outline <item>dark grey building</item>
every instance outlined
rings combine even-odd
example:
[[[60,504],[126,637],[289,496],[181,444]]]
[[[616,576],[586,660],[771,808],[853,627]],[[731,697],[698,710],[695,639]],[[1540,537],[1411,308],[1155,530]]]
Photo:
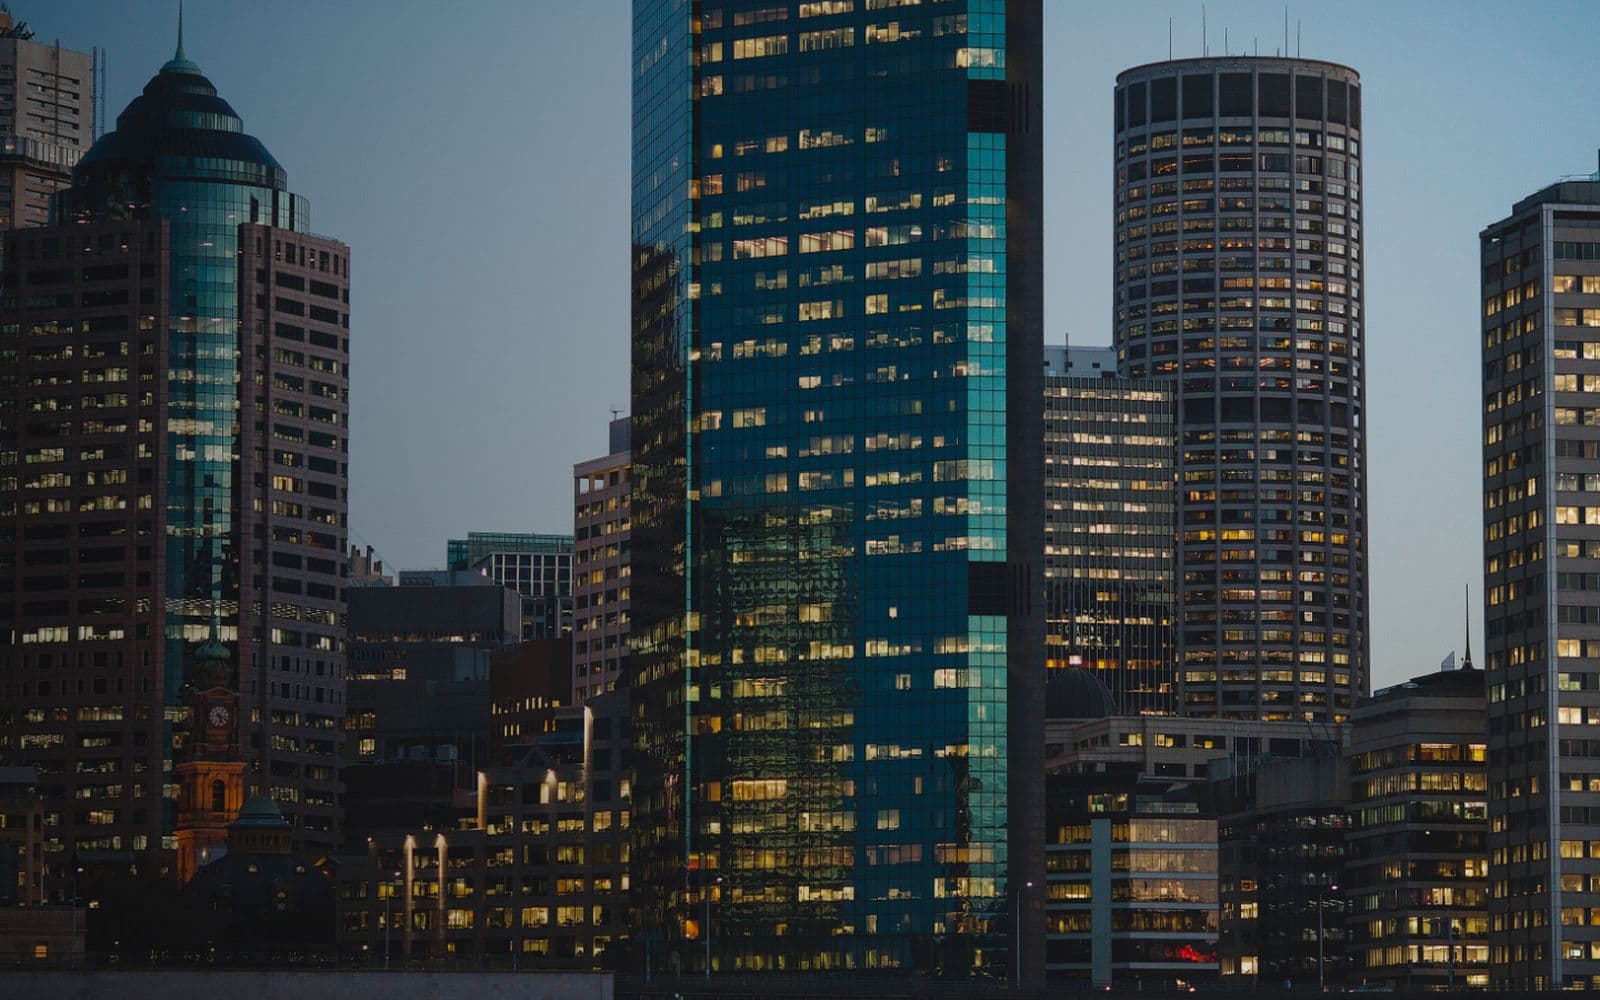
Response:
[[[1111,348],[1045,347],[1044,465],[1045,479],[1046,660],[1048,668],[1082,667],[1096,673],[1110,689],[1117,715],[1168,714],[1174,710],[1176,686],[1172,631],[1174,590],[1174,393],[1171,379],[1121,379]]]
[[[474,585],[367,587],[349,589],[349,679],[347,685],[346,760],[354,764],[402,759],[473,763],[487,761],[490,720],[490,655],[517,643],[521,628],[521,604],[517,593],[486,580]]]
[[[1175,378],[1178,401],[1178,527],[1180,710],[1190,715],[1343,721],[1368,687],[1360,141],[1362,88],[1353,69],[1314,60],[1227,57],[1164,62],[1131,69],[1118,76],[1115,94],[1115,342],[1124,374]]]
[[[1587,916],[1600,911],[1600,774],[1594,773],[1600,745],[1586,726],[1600,723],[1600,504],[1587,494],[1600,491],[1600,338],[1600,180],[1600,173],[1589,179],[1558,182],[1533,193],[1480,233],[1482,277],[1485,665],[1488,686],[1490,823],[1490,985],[1506,989],[1600,988],[1600,924]]]
[[[1380,691],[1357,706],[1350,729],[1350,826],[1343,896],[1350,902],[1349,938],[1350,978],[1409,992],[1431,989],[1483,989],[1489,985],[1486,717],[1484,672],[1471,667],[1427,673]]]
[[[573,624],[573,600],[572,577],[574,554],[573,535],[488,532],[469,532],[465,539],[450,539],[447,546],[447,570],[453,573],[473,571],[513,590],[522,597],[521,639],[547,639],[571,634]]]
[[[1349,784],[1342,729],[1318,731],[1305,727],[1300,756],[1229,757],[1211,762],[1208,772],[1210,798],[1218,815],[1219,874],[1218,878],[1219,960],[1221,975],[1245,989],[1291,982],[1309,991],[1318,983],[1343,985],[1352,961],[1346,949],[1346,918],[1350,910],[1344,876],[1347,847]]]

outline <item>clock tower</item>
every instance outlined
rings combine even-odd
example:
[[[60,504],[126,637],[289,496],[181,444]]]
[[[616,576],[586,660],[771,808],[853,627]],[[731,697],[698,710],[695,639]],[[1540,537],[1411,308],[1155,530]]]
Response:
[[[180,885],[186,884],[201,866],[225,852],[228,825],[238,814],[244,800],[244,764],[238,742],[237,700],[231,651],[219,640],[215,621],[211,636],[194,653],[187,685],[189,724],[183,738],[184,758],[176,766],[179,794],[175,831],[178,846],[177,869]]]

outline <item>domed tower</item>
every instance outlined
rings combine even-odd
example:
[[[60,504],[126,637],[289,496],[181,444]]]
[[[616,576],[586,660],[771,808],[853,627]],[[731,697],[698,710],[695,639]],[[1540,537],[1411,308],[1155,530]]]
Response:
[[[63,818],[48,834],[47,849],[161,850],[212,810],[210,788],[179,803],[161,793],[180,765],[245,761],[249,791],[275,796],[306,851],[330,851],[339,838],[338,767],[344,684],[342,565],[346,542],[350,254],[347,245],[307,233],[308,203],[288,191],[286,172],[184,51],[179,47],[78,163],[71,184],[52,201],[51,226],[4,234],[8,302],[25,302],[29,351],[8,368],[0,412],[25,412],[31,385],[73,386],[49,420],[0,422],[0,452],[60,456],[39,483],[24,531],[20,504],[0,511],[0,559],[20,595],[22,567],[94,561],[93,571],[29,577],[30,601],[0,606],[28,644],[22,667],[52,670],[69,664],[88,673],[74,681],[5,686],[0,713],[35,719],[19,761],[65,777],[46,792],[45,808]],[[73,758],[78,747],[124,747],[81,770]],[[226,705],[194,699],[222,687],[232,692]],[[238,791],[227,792],[227,812],[238,810]],[[191,855],[205,845],[184,833]],[[96,799],[93,824],[81,803]]]

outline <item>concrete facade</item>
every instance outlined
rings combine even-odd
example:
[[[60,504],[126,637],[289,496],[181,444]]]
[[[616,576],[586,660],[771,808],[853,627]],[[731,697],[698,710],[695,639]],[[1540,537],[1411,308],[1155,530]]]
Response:
[[[1343,721],[1368,688],[1367,614],[1361,135],[1361,86],[1348,67],[1311,60],[1231,56],[1157,63],[1126,70],[1117,79],[1115,98],[1115,343],[1125,375],[1174,377],[1178,396],[1178,528],[1180,713],[1265,720]]]

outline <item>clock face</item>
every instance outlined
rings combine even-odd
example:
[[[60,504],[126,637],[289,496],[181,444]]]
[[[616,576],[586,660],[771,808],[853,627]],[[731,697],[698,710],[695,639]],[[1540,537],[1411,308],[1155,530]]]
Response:
[[[223,727],[227,725],[230,717],[228,709],[225,706],[217,705],[210,708],[207,717],[209,724],[214,727]]]

